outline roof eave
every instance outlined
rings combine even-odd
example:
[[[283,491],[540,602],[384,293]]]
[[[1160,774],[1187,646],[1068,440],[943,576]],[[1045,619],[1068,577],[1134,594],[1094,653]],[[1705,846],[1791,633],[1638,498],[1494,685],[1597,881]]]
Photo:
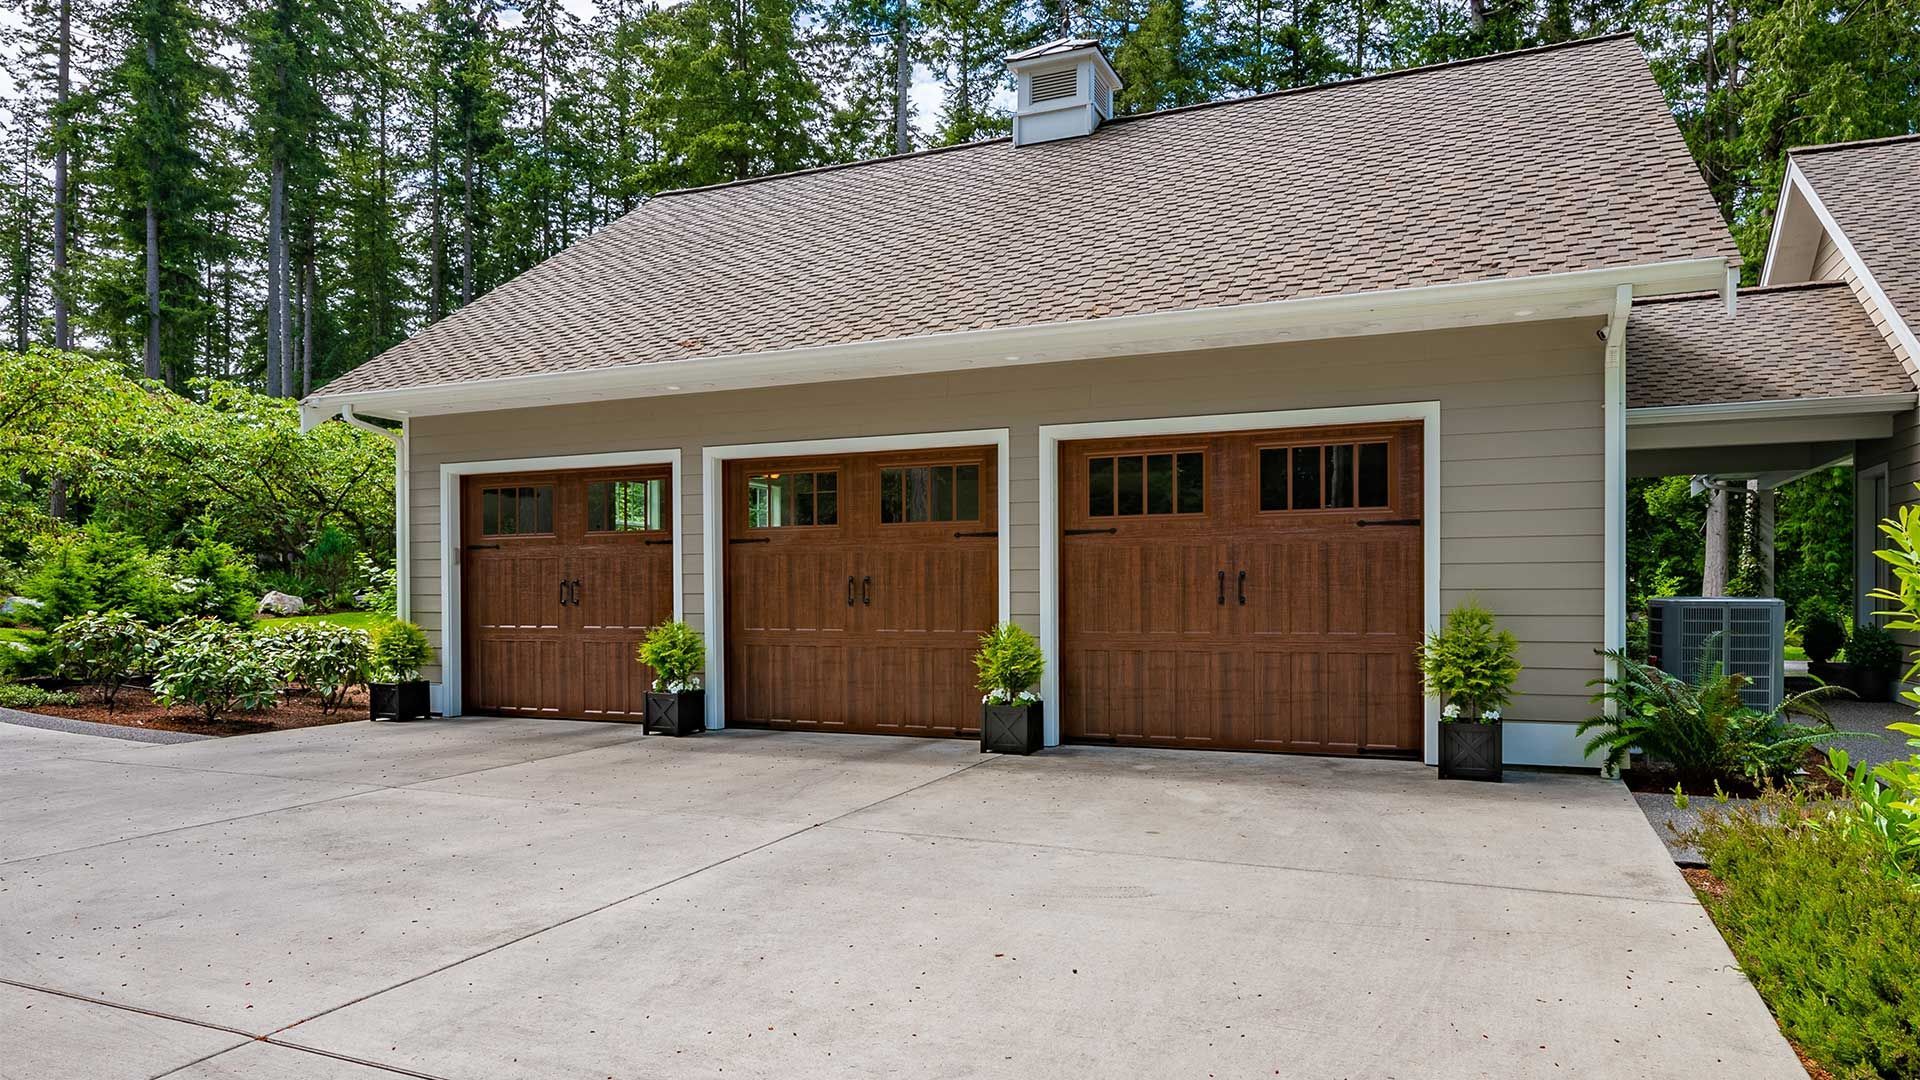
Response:
[[[301,402],[303,427],[321,423],[350,403],[359,414],[398,418],[565,404],[612,398],[659,396],[1263,344],[1604,315],[1610,311],[1618,285],[1630,285],[1638,297],[1726,289],[1732,258],[1716,255],[1625,266],[1167,312],[1110,317],[628,365],[355,392],[317,392]]]
[[[1743,420],[1792,419],[1847,415],[1898,413],[1920,407],[1920,392],[1890,392],[1805,398],[1681,405],[1629,407],[1626,411],[1629,426]]]

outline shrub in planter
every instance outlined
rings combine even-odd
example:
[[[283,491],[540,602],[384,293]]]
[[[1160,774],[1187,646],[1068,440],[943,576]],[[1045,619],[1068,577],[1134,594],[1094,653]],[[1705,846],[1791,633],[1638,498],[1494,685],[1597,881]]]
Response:
[[[1827,665],[1846,643],[1846,632],[1841,614],[1828,603],[1817,601],[1810,603],[1802,614],[1802,644],[1810,662],[1819,665]]]
[[[1517,659],[1518,641],[1511,632],[1496,628],[1492,614],[1470,601],[1449,612],[1442,628],[1429,634],[1420,649],[1419,662],[1428,693],[1443,699],[1439,774],[1441,778],[1500,780],[1503,774],[1503,733],[1500,710],[1508,703],[1512,686],[1521,669]]]
[[[164,643],[153,662],[154,697],[166,706],[188,705],[197,709],[210,723],[239,711],[259,711],[274,704],[281,684],[269,650],[262,648],[249,631],[214,618],[180,620],[164,630]]]
[[[420,671],[433,662],[433,652],[424,632],[412,622],[396,621],[381,626],[372,632],[369,658],[372,679],[369,683],[370,719],[404,720],[431,716],[428,684],[418,678]]]
[[[145,671],[151,662],[156,644],[156,634],[132,614],[121,611],[77,615],[61,623],[50,634],[57,669],[63,676],[91,685],[110,712],[115,707],[118,690],[126,680]]]
[[[360,629],[323,623],[310,623],[266,633],[273,643],[283,676],[287,682],[301,686],[315,695],[324,714],[332,714],[341,704],[352,687],[366,681],[371,661],[370,634]]]
[[[649,733],[662,732],[678,736],[704,730],[704,692],[699,674],[704,669],[705,645],[700,635],[687,624],[676,620],[654,627],[637,650],[637,659],[653,672],[653,690],[646,695],[644,726]]]
[[[1891,633],[1882,626],[1871,622],[1862,622],[1857,624],[1846,648],[1854,679],[1853,690],[1865,701],[1885,701],[1889,698],[1892,678],[1899,668],[1902,650]]]
[[[978,688],[982,690],[981,752],[1030,754],[1041,748],[1044,730],[1043,704],[1034,689],[1044,674],[1045,658],[1038,641],[1030,632],[1012,623],[999,624],[981,638],[981,648],[974,658],[978,675]]]

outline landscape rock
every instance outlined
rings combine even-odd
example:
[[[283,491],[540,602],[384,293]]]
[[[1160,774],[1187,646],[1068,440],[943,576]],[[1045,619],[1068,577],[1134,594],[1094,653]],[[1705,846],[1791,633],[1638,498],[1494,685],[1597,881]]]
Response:
[[[0,616],[15,618],[23,618],[44,606],[43,602],[23,596],[9,596],[0,601]]]
[[[270,591],[260,600],[257,611],[262,614],[287,615],[298,614],[306,608],[305,601],[300,597],[277,591]]]

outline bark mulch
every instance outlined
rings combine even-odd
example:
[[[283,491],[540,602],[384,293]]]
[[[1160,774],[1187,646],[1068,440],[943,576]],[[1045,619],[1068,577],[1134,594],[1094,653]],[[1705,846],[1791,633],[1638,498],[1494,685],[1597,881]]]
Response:
[[[114,709],[110,710],[84,689],[75,688],[83,696],[77,706],[44,705],[31,711],[41,714],[105,724],[216,736],[230,736],[326,725],[368,719],[368,698],[363,687],[349,692],[345,702],[331,714],[322,713],[317,697],[297,692],[284,693],[275,707],[258,712],[238,713],[210,723],[197,711],[182,707],[169,709],[156,703],[145,689],[127,687],[118,692]]]

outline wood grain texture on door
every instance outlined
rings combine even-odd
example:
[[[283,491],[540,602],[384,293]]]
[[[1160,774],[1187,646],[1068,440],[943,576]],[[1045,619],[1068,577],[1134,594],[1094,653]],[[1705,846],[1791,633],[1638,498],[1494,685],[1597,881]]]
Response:
[[[1411,423],[1067,443],[1060,448],[1062,733],[1069,740],[1228,749],[1413,755],[1422,747],[1422,702],[1415,663],[1423,593],[1421,425]]]
[[[462,551],[464,690],[466,711],[638,722],[644,717],[644,699],[653,675],[635,656],[648,630],[672,617],[671,489],[667,465],[630,468],[463,478]],[[534,528],[527,530],[519,506],[533,490]],[[515,491],[516,508],[511,522],[502,511],[506,491]]]
[[[725,478],[726,516],[727,721],[730,725],[950,737],[978,730],[979,704],[971,658],[998,611],[996,452],[989,446],[942,450],[729,462]],[[821,498],[830,486],[833,498],[830,522]]]

